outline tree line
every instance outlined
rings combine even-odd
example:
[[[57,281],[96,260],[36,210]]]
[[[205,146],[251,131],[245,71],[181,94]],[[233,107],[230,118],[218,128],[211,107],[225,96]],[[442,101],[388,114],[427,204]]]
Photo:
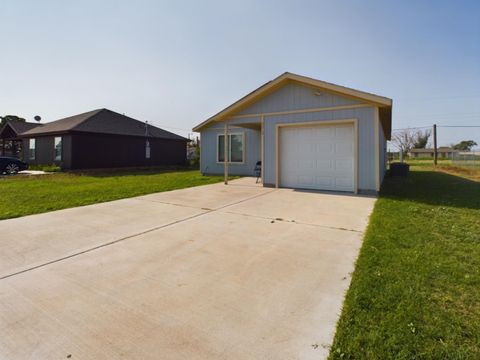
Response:
[[[430,138],[432,133],[429,129],[425,130],[403,129],[404,130],[399,130],[393,133],[392,137],[392,141],[395,146],[403,153],[407,153],[414,149],[423,149],[427,147]],[[451,147],[456,150],[463,151],[471,151],[474,147],[478,145],[474,140],[464,140],[456,144],[452,144]]]

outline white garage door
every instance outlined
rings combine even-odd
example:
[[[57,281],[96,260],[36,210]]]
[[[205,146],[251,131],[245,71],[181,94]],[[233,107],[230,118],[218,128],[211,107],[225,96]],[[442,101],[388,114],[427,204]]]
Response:
[[[289,126],[280,128],[279,143],[280,186],[284,187],[341,191],[354,191],[354,129],[353,124],[343,124],[339,125],[326,125],[302,127]]]

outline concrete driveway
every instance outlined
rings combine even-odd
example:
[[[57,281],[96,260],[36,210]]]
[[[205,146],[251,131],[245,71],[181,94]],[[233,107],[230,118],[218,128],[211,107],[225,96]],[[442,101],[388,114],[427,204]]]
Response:
[[[321,359],[327,355],[350,276],[375,199],[367,197],[256,187],[253,179],[243,178],[228,185],[218,184],[168,192],[9,220],[0,221],[0,358],[5,359],[265,359]]]

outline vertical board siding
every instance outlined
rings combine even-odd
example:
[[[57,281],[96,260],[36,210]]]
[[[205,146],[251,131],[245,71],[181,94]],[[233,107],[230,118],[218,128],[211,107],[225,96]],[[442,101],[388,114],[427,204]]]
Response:
[[[386,169],[386,140],[383,128],[380,124],[379,129],[379,135],[380,155],[379,159],[380,163],[380,184],[382,184],[385,175]]]
[[[271,116],[265,117],[265,163],[264,167],[266,184],[275,184],[275,175],[276,171],[275,166],[275,141],[276,125],[284,123],[297,123],[318,121],[320,125],[322,121],[326,121],[358,118],[358,186],[360,190],[375,190],[375,159],[374,152],[375,150],[373,112],[375,108],[371,108],[364,108],[321,112]]]
[[[264,121],[264,185],[274,185],[276,180],[276,125],[284,123],[317,122],[347,119],[358,119],[358,189],[375,191],[376,187],[375,173],[376,169],[374,115],[374,106],[361,108],[265,116]],[[361,104],[359,101],[326,92],[320,90],[321,95],[315,95],[316,90],[310,87],[289,83],[234,115],[241,115],[256,114],[337,106]],[[261,117],[227,119],[231,127],[230,132],[245,132],[246,154],[245,163],[241,165],[233,164],[229,165],[229,173],[233,175],[243,175],[252,176],[255,164],[261,157],[261,144],[260,131],[242,127],[242,125],[253,124],[260,125]],[[212,124],[201,131],[201,172],[205,174],[223,174],[223,164],[217,164],[216,160],[217,142],[217,134],[223,133],[223,122]],[[383,174],[385,166],[385,140],[382,128],[381,134],[380,149],[381,173]]]
[[[60,166],[64,169],[71,169],[72,167],[72,139],[71,135],[62,135],[62,159],[60,163]]]
[[[77,169],[100,168],[130,167],[145,166],[156,166],[185,165],[186,157],[186,141],[155,138],[149,138],[150,148],[150,158],[146,159],[146,138],[142,137],[96,134],[77,133],[72,135],[72,168]]]
[[[359,101],[329,93],[322,90],[316,90],[310,87],[293,83],[289,83],[272,93],[268,95],[246,108],[240,111],[237,115],[258,114],[272,112],[297,110],[314,108],[360,104]],[[314,95],[317,91],[322,95]]]
[[[229,126],[229,133],[244,133],[244,162],[241,164],[237,164],[233,163],[229,165],[229,174],[236,175],[253,176],[256,162],[261,160],[261,151],[260,146],[261,142],[260,135],[260,131],[251,129],[232,126]],[[201,132],[201,174],[223,174],[224,168],[222,163],[217,163],[217,135],[225,133],[222,125],[216,124],[216,126],[208,128]]]

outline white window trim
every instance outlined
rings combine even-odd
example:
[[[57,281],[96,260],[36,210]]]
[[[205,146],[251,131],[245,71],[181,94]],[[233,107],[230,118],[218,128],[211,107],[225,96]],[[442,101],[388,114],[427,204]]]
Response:
[[[36,138],[29,138],[28,155],[29,160],[36,160]],[[34,145],[33,150],[31,146],[32,142],[32,139]],[[33,151],[33,157],[32,154],[32,149]]]
[[[54,136],[54,161],[62,161],[63,159],[63,137],[61,136]],[[60,138],[60,158],[58,159],[56,155],[56,143],[55,143],[57,138]]]
[[[151,159],[151,145],[148,139],[147,138],[145,145],[145,159]]]
[[[245,165],[246,149],[245,136],[245,132],[230,132],[229,131],[228,136],[235,135],[241,135],[242,137],[243,151],[242,158],[242,162],[234,162],[228,161],[228,164],[233,165]],[[219,161],[219,138],[225,134],[221,133],[218,133],[216,139],[216,163],[219,164],[224,164],[224,161]],[[231,152],[231,142],[230,140],[229,145],[228,154],[230,158]]]

